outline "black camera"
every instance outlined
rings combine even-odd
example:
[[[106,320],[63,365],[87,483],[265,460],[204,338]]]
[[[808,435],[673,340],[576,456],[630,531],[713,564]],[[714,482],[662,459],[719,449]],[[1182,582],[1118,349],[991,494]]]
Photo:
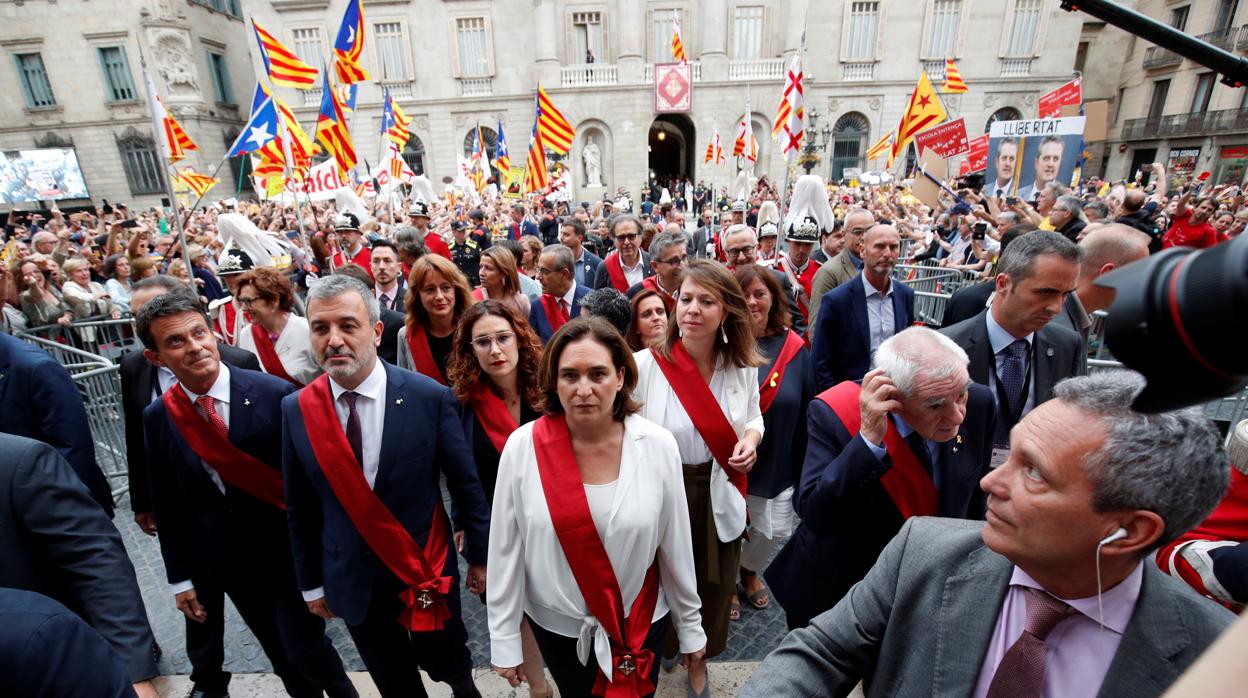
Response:
[[[1244,352],[1245,320],[1248,315],[1248,234],[1237,238],[1205,250],[1172,248],[1099,277],[1095,285],[1116,290],[1115,299],[1110,307],[1104,332],[1107,345],[1117,360],[1144,375],[1148,383],[1132,405],[1141,412],[1155,413],[1193,405],[1234,394],[1248,383],[1248,352]]]

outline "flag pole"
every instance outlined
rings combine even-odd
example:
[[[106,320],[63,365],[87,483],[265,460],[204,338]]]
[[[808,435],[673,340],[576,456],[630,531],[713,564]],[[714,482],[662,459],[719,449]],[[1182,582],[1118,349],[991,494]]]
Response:
[[[275,102],[274,106],[277,111],[278,132],[282,142],[284,165],[283,175],[285,182],[283,188],[283,195],[287,184],[294,184],[293,179],[292,154],[289,135],[286,126],[284,117],[279,106]],[[303,218],[300,211],[298,200],[298,187],[294,187],[293,196],[295,213],[299,229],[302,247],[306,255],[311,253]]]
[[[779,193],[778,210],[780,217],[780,225],[783,229],[783,223],[787,216],[787,191],[792,165],[786,155],[783,183]],[[804,52],[805,34],[804,28],[800,37],[797,53],[799,60],[799,65],[802,65],[803,78],[804,82],[804,65],[801,60]],[[805,100],[803,92],[803,107],[801,116],[803,140],[807,137],[805,130],[804,104]],[[780,230],[780,243],[786,242],[784,231]],[[798,157],[794,158],[794,162],[801,156],[799,147]],[[788,79],[786,74],[785,86],[787,89]]]
[[[155,86],[148,70],[141,41],[138,46],[140,57],[141,69],[144,76],[153,130],[153,135],[163,161],[160,169],[163,188],[169,199],[185,263],[189,274],[192,269],[189,249],[182,220],[173,189],[169,170],[172,166],[170,145],[162,135],[163,129],[157,117],[156,107],[158,96],[155,91]]]

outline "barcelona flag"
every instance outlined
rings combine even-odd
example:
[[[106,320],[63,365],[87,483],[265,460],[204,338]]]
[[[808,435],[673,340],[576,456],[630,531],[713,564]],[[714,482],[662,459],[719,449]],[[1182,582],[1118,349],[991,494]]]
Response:
[[[358,162],[349,132],[349,126],[343,112],[343,107],[336,93],[330,86],[327,74],[324,79],[324,84],[316,131],[316,139],[335,160],[341,173],[352,171]]]
[[[370,80],[369,73],[361,66],[365,26],[361,0],[349,0],[334,44],[335,72],[339,81],[348,84]]]

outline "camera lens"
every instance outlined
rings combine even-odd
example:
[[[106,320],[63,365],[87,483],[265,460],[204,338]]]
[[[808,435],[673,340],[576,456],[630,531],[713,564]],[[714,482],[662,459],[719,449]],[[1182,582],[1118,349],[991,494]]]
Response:
[[[1158,412],[1203,403],[1212,398],[1230,395],[1243,387],[1248,369],[1248,353],[1243,350],[1248,331],[1244,318],[1248,317],[1248,236],[1201,251],[1173,248],[1098,278],[1096,285],[1117,290],[1109,311],[1105,329],[1106,343],[1116,359],[1147,377],[1147,385],[1133,405],[1142,412]]]

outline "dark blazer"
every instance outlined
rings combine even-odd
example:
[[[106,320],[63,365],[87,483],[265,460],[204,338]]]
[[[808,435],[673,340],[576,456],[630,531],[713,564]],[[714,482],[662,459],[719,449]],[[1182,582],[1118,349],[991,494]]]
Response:
[[[52,597],[79,615],[98,632],[121,658],[133,683],[158,675],[154,641],[134,570],[120,535],[63,457],[52,446],[22,437],[0,434],[0,586],[31,590]]]
[[[611,286],[610,276],[604,259],[603,263],[598,266],[592,284],[594,290]],[[654,275],[654,270],[652,266],[650,257],[647,252],[641,251],[641,262],[643,278],[648,278]]]
[[[124,355],[120,361],[121,393],[127,456],[129,489],[132,510],[137,513],[152,513],[148,458],[143,431],[142,411],[152,402],[153,391],[159,389],[158,370],[139,350]],[[217,346],[221,360],[231,366],[256,371],[261,371],[256,354],[219,342]]]
[[[49,353],[7,334],[0,334],[0,432],[31,438],[54,446],[69,463],[94,499],[111,519],[114,509],[110,485],[96,460],[95,446],[82,396],[70,375]]]
[[[863,581],[830,611],[814,619],[810,628],[792,631],[746,683],[740,695],[744,698],[808,695],[846,695],[864,679],[866,697],[905,695],[967,696],[973,693],[1011,580],[1014,564],[982,544],[982,523],[929,518],[911,519],[887,546]],[[1161,695],[1234,620],[1234,616],[1145,561],[1139,599],[1097,695],[1107,698],[1122,696],[1145,698]]]
[[[708,258],[706,249],[708,242],[713,242],[717,226],[713,225],[709,227],[705,226],[699,226],[689,238],[687,246],[687,255],[691,258]]]
[[[526,235],[531,235],[540,239],[540,234],[537,225],[530,220],[526,219],[518,226],[513,221],[509,221],[507,225],[508,236],[510,239],[517,240]]]
[[[804,626],[810,619],[835,605],[853,585],[864,577],[884,547],[905,522],[880,480],[892,467],[891,456],[878,460],[860,437],[850,434],[831,408],[820,399],[813,399],[808,408],[808,442],[800,480],[793,502],[802,522],[766,571],[766,580],[789,617],[791,627]],[[982,386],[971,385],[965,417],[957,436],[939,446],[933,473],[938,492],[939,516],[980,520],[985,514],[985,495],[978,482],[989,471],[996,414],[990,392]]]
[[[12,696],[92,696],[103,698],[126,698],[135,696],[131,680],[121,659],[94,629],[63,605],[48,597],[32,591],[0,588],[0,684]]]
[[[846,380],[861,380],[870,369],[871,363],[870,332],[863,277],[860,273],[822,296],[812,339],[812,358],[814,363],[817,388],[822,391]],[[894,334],[914,324],[914,291],[907,286],[894,280],[891,284],[894,320]]]
[[[954,292],[947,302],[941,324],[942,327],[949,327],[962,321],[982,313],[987,306],[988,300],[995,289],[995,282],[982,282],[963,287]]]
[[[790,314],[791,328],[799,334],[805,337],[808,329],[805,318],[801,312],[797,303],[793,287],[786,274],[773,268],[771,271],[776,278],[785,294]]]
[[[581,259],[574,261],[574,266],[579,266],[583,274],[584,286],[588,288],[594,288],[597,272],[602,263],[602,259],[584,247]]]
[[[401,273],[397,278],[397,285],[392,297],[389,298],[389,307],[383,306],[383,310],[387,309],[400,312],[405,312],[405,306],[406,294],[408,290],[406,280]]]
[[[1037,405],[1052,398],[1054,385],[1064,379],[1073,376],[1086,374],[1086,352],[1082,351],[1082,339],[1073,331],[1051,322],[1035,334],[1033,378]],[[989,340],[985,315],[990,311],[986,309],[976,316],[940,330],[966,351],[970,360],[968,367],[972,381],[985,386],[989,386],[989,374],[996,371],[995,357]]]
[[[531,303],[529,322],[531,327],[538,333],[543,344],[549,341],[554,331],[540,299]],[[577,284],[569,312],[569,319],[576,319],[580,314],[580,300],[591,291],[588,287]]]
[[[403,312],[382,309],[380,317],[383,324],[382,336],[377,351],[379,358],[393,365],[397,365],[398,345],[398,333],[405,326],[406,316]]]
[[[384,422],[379,467],[374,490],[385,506],[422,547],[426,542],[435,506],[443,506],[438,478],[444,474],[457,508],[457,520],[466,530],[466,557],[469,564],[486,564],[489,511],[455,399],[449,389],[422,375],[385,364],[387,380]],[[314,456],[296,393],[282,400],[284,472],[288,523],[297,577],[302,591],[324,586],[328,607],[352,626],[363,622],[380,576],[393,576],[365,542],[331,488]],[[443,574],[458,578],[457,557],[451,542]]]
[[[226,483],[223,495],[206,471],[201,460],[174,425],[163,400],[155,400],[142,413],[149,455],[162,465],[150,471],[154,508],[167,578],[171,584],[190,579],[221,579],[222,570],[239,567],[239,557],[289,562],[289,544],[284,512],[259,500]],[[286,381],[261,372],[234,368],[230,370],[230,398],[229,441],[243,451],[278,471],[282,465],[280,407],[282,399],[296,389]]]

